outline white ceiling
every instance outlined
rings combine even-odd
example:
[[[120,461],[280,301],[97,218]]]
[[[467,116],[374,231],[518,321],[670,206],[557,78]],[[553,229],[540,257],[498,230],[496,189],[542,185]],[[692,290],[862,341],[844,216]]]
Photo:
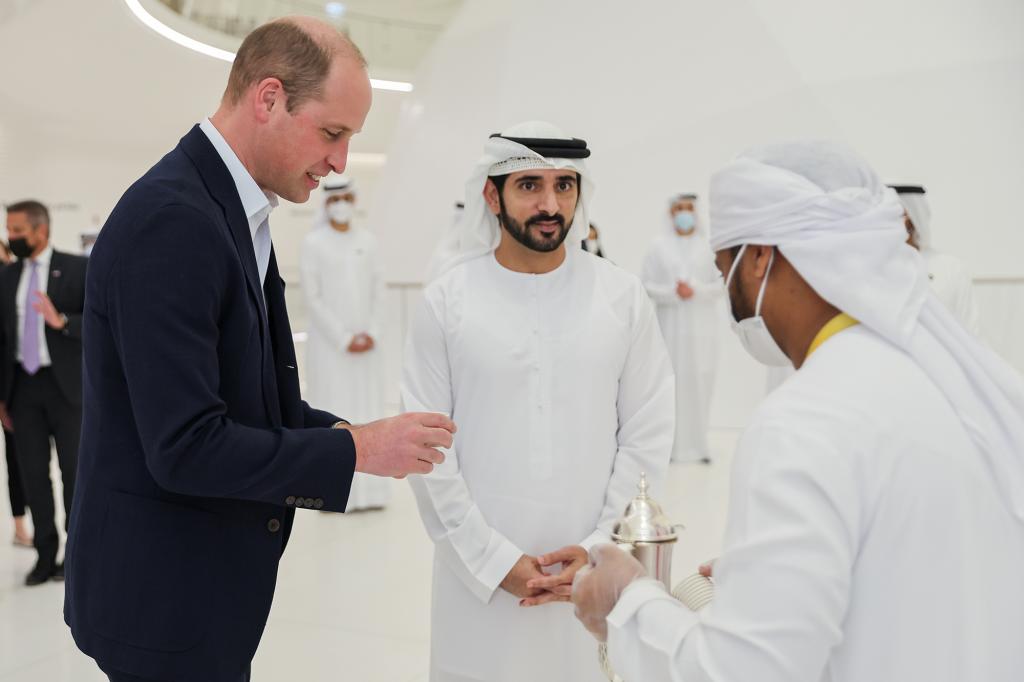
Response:
[[[35,0],[30,4],[1,0],[0,15],[9,19],[0,25],[0,64],[4,64],[4,87],[0,92],[0,138],[26,146],[34,140],[47,148],[90,145],[109,151],[168,150],[194,122],[216,110],[227,76],[230,64],[187,50],[157,35],[133,17],[122,0]],[[352,152],[386,153],[403,98],[402,93],[375,91],[373,109],[362,134],[354,138]]]
[[[144,0],[144,4],[151,5],[158,3],[190,21],[189,25],[179,30],[192,37],[196,26],[204,26],[232,36],[235,44],[255,27],[277,17],[296,14],[313,16],[331,21],[344,30],[358,43],[375,71],[403,72],[406,77],[416,68],[444,27],[462,4],[463,0],[354,0],[343,2],[320,0]],[[342,10],[340,15],[332,15],[327,10],[329,5]]]

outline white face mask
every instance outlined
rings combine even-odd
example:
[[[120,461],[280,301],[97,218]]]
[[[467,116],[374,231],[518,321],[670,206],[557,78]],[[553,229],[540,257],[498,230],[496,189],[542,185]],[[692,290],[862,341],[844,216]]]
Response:
[[[734,318],[730,320],[733,331],[737,334],[741,343],[750,355],[763,364],[769,366],[792,366],[791,361],[778,345],[768,329],[763,318],[760,313],[767,282],[774,260],[774,248],[771,254],[769,263],[756,300],[754,316],[737,322]],[[740,260],[746,251],[747,245],[743,245],[733,262],[725,282],[727,292]]]
[[[353,204],[345,200],[332,202],[327,208],[327,214],[331,221],[337,224],[347,224],[351,222],[354,212],[354,208]]]

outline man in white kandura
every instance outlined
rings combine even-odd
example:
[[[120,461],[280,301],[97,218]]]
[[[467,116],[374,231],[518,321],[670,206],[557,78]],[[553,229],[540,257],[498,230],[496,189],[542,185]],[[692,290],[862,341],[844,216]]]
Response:
[[[382,365],[377,345],[381,302],[380,280],[376,257],[376,239],[369,231],[353,224],[354,209],[357,196],[354,181],[345,177],[325,182],[324,203],[313,229],[304,239],[300,263],[301,277],[309,315],[309,327],[306,358],[308,394],[313,400],[338,414],[352,415],[353,423],[368,423],[383,417]],[[390,498],[390,479],[356,472],[346,508],[347,512],[384,508]]]
[[[917,185],[891,185],[898,195],[904,209],[908,243],[920,251],[925,261],[931,287],[937,296],[954,314],[967,329],[975,334],[979,333],[979,317],[973,294],[973,285],[971,277],[959,259],[934,248],[932,233],[932,214],[924,187]]]
[[[715,566],[716,600],[696,614],[666,594],[631,557],[609,545],[592,549],[593,567],[579,572],[572,596],[584,625],[608,642],[612,666],[629,682],[792,682],[1019,681],[1024,670],[1024,588],[1024,380],[963,327],[930,290],[923,258],[907,244],[900,201],[863,160],[842,146],[822,141],[760,147],[747,152],[713,176],[711,190],[711,244],[724,274],[741,342],[759,360],[788,357],[799,370],[758,407],[736,453],[724,552]]]
[[[672,461],[711,463],[707,436],[710,404],[718,360],[719,308],[724,291],[707,242],[707,236],[701,228],[696,212],[696,194],[680,194],[670,199],[664,232],[655,239],[644,261],[642,279],[645,287],[656,304],[657,315],[675,371],[677,416]]]
[[[439,248],[432,270],[439,275],[425,290],[424,299],[412,322],[401,389],[404,410],[430,406],[457,419],[460,426],[445,466],[427,477],[410,477],[426,529],[435,544],[432,614],[431,681],[440,682],[602,681],[594,644],[574,619],[567,601],[573,575],[587,560],[586,548],[609,539],[612,526],[635,493],[642,472],[660,484],[669,463],[674,418],[672,371],[651,304],[637,278],[578,247],[587,232],[586,206],[593,191],[583,159],[590,155],[584,140],[570,139],[551,124],[530,121],[491,137],[467,189],[464,215]]]

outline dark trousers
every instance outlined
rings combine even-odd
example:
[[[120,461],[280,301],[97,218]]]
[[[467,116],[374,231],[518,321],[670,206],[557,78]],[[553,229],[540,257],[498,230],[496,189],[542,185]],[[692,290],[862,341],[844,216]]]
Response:
[[[4,438],[5,452],[8,477],[8,485],[12,516],[17,517],[24,516],[26,511],[26,500],[19,466],[16,455],[16,450],[14,438],[11,432],[4,430],[3,434]]]
[[[18,462],[29,508],[32,514],[34,530],[34,543],[41,563],[55,564],[60,539],[56,530],[52,480],[50,475],[51,436],[55,442],[62,479],[65,511],[69,520],[74,489],[81,425],[81,405],[70,402],[61,392],[51,369],[42,367],[35,375],[29,375],[18,366],[10,402]]]
[[[140,677],[106,669],[101,666],[101,669],[107,676],[110,682],[163,682],[163,681]],[[250,672],[248,669],[242,676],[238,678],[238,682],[250,682]],[[201,682],[199,679],[195,682]]]

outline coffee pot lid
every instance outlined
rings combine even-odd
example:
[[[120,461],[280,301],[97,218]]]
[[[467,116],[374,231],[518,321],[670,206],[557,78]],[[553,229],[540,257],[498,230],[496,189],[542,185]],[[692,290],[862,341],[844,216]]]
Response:
[[[629,503],[622,518],[617,521],[613,528],[612,538],[615,542],[624,543],[647,542],[668,542],[677,540],[676,528],[664,514],[659,504],[648,495],[648,486],[645,473],[641,473],[641,477],[638,486],[639,494]]]

